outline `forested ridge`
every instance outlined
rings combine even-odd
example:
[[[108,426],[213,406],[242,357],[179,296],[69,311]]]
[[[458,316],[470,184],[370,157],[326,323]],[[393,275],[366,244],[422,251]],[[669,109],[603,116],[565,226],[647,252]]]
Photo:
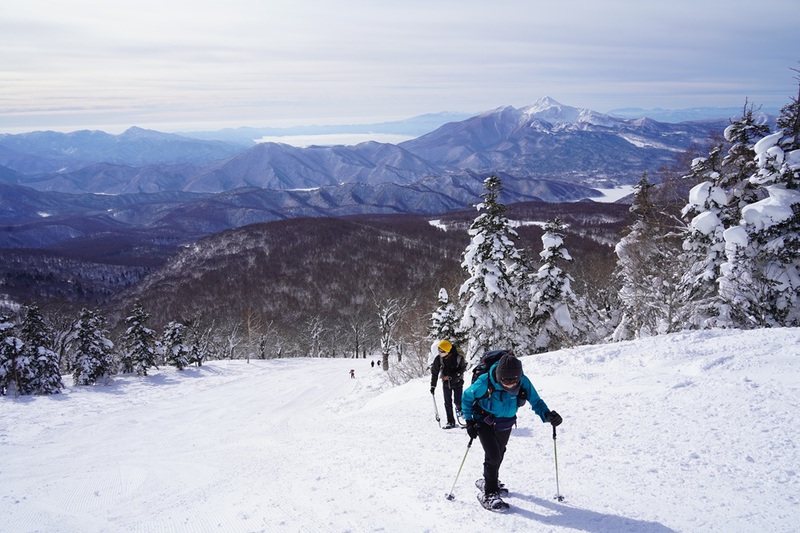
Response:
[[[456,292],[463,279],[462,256],[469,239],[466,231],[476,211],[470,210],[435,218],[418,216],[368,216],[328,219],[297,219],[249,226],[204,239],[190,246],[160,270],[122,295],[116,308],[123,311],[139,300],[153,315],[153,324],[163,324],[170,320],[201,319],[228,330],[251,320],[285,340],[280,343],[290,353],[304,353],[312,343],[308,338],[312,323],[325,330],[323,345],[330,354],[353,354],[355,343],[366,349],[377,347],[376,316],[380,306],[390,300],[402,301],[405,309],[402,327],[407,328],[409,338],[424,336],[440,287]],[[572,222],[575,254],[583,260],[581,281],[592,287],[603,272],[610,273],[614,263],[612,243],[626,225],[629,209],[623,205],[584,203],[580,204],[515,203],[510,210],[521,221],[543,222],[557,214]],[[529,247],[532,255],[539,254],[541,225],[520,225],[521,245]],[[356,343],[351,332],[362,329],[365,338]]]

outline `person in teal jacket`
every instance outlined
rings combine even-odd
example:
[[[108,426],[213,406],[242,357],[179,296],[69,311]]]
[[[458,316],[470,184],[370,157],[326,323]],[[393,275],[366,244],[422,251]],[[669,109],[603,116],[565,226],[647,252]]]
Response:
[[[491,510],[502,511],[508,508],[508,504],[503,501],[501,496],[509,492],[499,480],[499,468],[502,463],[511,431],[516,422],[517,409],[527,401],[542,421],[557,426],[562,422],[562,417],[550,409],[540,397],[530,381],[524,374],[520,360],[511,353],[507,353],[485,373],[479,376],[473,384],[462,393],[462,412],[467,425],[467,433],[471,439],[479,438],[484,451],[484,466],[483,479],[479,479],[475,484],[485,492],[479,498],[483,506]]]

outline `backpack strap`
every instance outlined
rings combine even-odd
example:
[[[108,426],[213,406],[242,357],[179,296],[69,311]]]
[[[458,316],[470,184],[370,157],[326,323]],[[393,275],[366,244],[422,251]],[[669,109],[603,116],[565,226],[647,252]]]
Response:
[[[489,374],[489,372],[486,372],[487,380],[487,388],[486,392],[481,396],[474,399],[473,404],[473,411],[484,415],[488,413],[478,405],[479,400],[489,397],[493,394],[494,390]]]
[[[475,399],[473,405],[473,410],[486,413],[485,411],[478,406],[477,402],[480,400],[491,396],[495,390],[492,385],[490,372],[486,372],[487,378],[487,390],[485,394]],[[518,407],[522,407],[528,399],[528,395],[526,389],[521,386],[519,392],[517,395],[517,403]],[[507,392],[500,388],[500,392]]]

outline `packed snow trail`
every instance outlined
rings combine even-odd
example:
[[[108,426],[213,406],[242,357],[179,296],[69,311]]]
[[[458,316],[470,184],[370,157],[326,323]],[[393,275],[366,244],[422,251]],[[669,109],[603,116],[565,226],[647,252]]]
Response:
[[[110,386],[72,387],[64,395],[17,399],[19,409],[31,409],[29,403],[46,404],[34,427],[13,426],[13,422],[2,428],[3,460],[0,475],[6,531],[256,531],[286,524],[321,525],[305,498],[290,498],[292,470],[308,448],[309,430],[324,421],[324,403],[331,398],[346,397],[358,382],[346,378],[348,360],[287,360],[213,363],[179,372],[166,369],[154,376],[114,378]],[[38,456],[44,464],[30,475]]]
[[[552,430],[526,407],[521,410],[499,476],[509,489],[510,510],[503,515],[484,510],[476,500],[475,480],[482,472],[482,448],[475,442],[453,487],[469,439],[463,430],[442,431],[434,419],[427,376],[392,388],[383,371],[360,359],[297,359],[262,361],[215,361],[181,372],[165,367],[148,377],[120,376],[98,387],[68,387],[64,394],[47,397],[0,398],[0,529],[4,532],[274,532],[484,532],[488,531],[573,533],[668,532],[794,532],[800,511],[800,441],[800,328],[776,330],[691,332],[615,344],[582,347],[522,358],[524,368],[544,400],[565,418],[558,430],[559,482],[565,502],[556,501]]]

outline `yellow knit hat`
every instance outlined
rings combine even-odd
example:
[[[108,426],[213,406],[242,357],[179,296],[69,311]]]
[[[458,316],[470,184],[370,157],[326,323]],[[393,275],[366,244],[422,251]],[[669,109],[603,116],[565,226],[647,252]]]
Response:
[[[446,339],[439,342],[438,347],[440,349],[446,353],[450,352],[452,348],[452,343],[447,340]]]

